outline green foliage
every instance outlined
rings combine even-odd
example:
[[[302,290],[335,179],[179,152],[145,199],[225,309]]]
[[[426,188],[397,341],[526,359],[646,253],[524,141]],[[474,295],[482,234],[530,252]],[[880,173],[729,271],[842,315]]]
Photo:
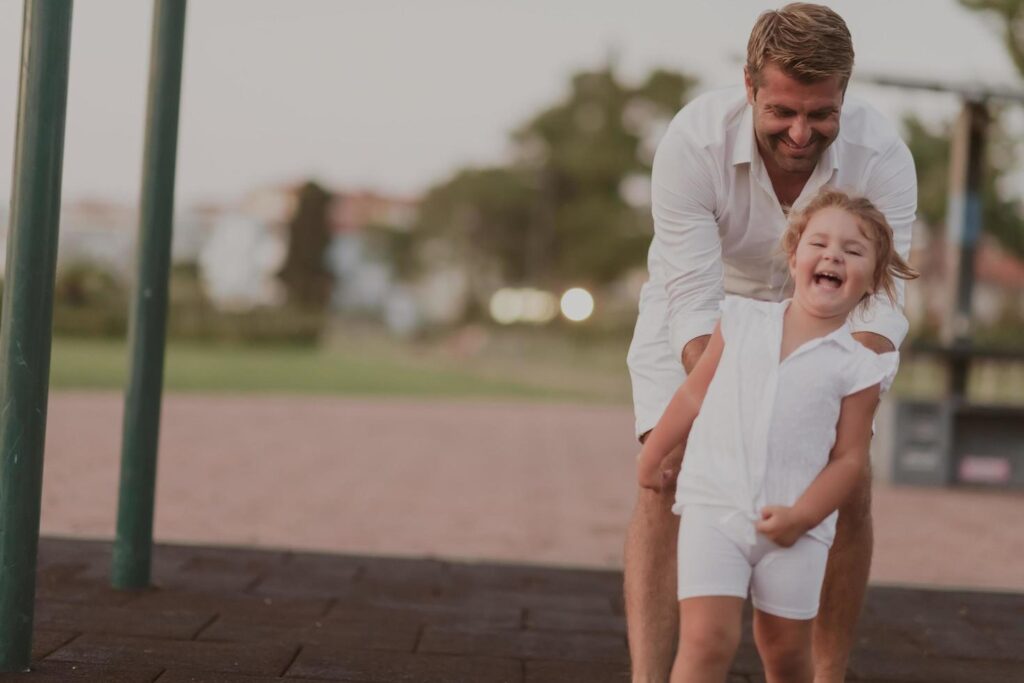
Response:
[[[280,307],[259,307],[245,311],[223,311],[215,308],[203,289],[197,266],[193,264],[178,264],[172,269],[170,285],[171,296],[168,314],[168,337],[177,340],[235,344],[242,346],[312,346],[318,342],[326,324],[325,310],[288,305]]]
[[[127,292],[124,284],[107,268],[83,261],[69,264],[60,269],[55,280],[54,303],[72,308],[105,307],[118,307],[127,305]]]
[[[369,257],[391,265],[397,278],[403,281],[408,281],[417,274],[417,265],[413,249],[414,240],[412,234],[407,228],[381,223],[371,223],[364,228],[363,236]]]
[[[333,277],[326,264],[326,251],[331,238],[330,232],[329,213],[332,196],[315,182],[306,182],[299,191],[297,209],[289,225],[289,246],[284,265],[278,275],[287,289],[289,303],[296,306],[314,309],[325,309],[330,297]]]
[[[417,255],[424,268],[428,269],[443,265],[467,264],[475,289],[486,288],[488,282],[523,283],[531,276],[532,255],[538,245],[536,225],[533,217],[537,200],[537,189],[531,185],[529,176],[516,168],[492,168],[463,170],[450,180],[432,189],[421,202],[415,234]]]
[[[658,70],[638,87],[629,87],[617,78],[610,66],[600,71],[579,73],[572,78],[569,96],[530,120],[514,136],[524,168],[532,174],[539,186],[539,209],[536,213],[537,229],[548,236],[543,254],[546,266],[543,281],[608,283],[630,268],[642,264],[650,239],[651,227],[648,208],[632,207],[622,195],[623,184],[632,178],[649,178],[653,145],[651,139],[677,111],[695,80],[681,74]]]
[[[631,205],[623,195],[623,187],[631,181],[649,176],[656,136],[683,103],[695,80],[686,75],[662,70],[654,72],[638,86],[626,85],[610,67],[574,74],[567,95],[520,126],[512,136],[516,161],[505,166],[464,170],[426,194],[415,229],[417,257],[427,266],[446,261],[468,265],[472,289],[481,294],[503,285],[526,285],[555,288],[571,283],[608,284],[632,267],[642,265],[651,234],[649,207]]]
[[[215,309],[202,291],[195,264],[174,266],[171,273],[168,318],[168,337],[172,339],[259,346],[312,346],[318,342],[326,325],[325,311],[288,306],[277,308],[266,307],[242,312],[228,312]],[[67,337],[126,338],[128,333],[129,290],[126,284],[102,267],[83,262],[70,264],[59,271],[55,282],[53,335]]]
[[[949,189],[949,173],[951,128],[947,123],[936,130],[925,125],[920,119],[911,115],[904,118],[906,138],[917,168],[919,191],[918,213],[932,229],[945,226]],[[999,190],[1000,179],[1017,164],[1014,144],[996,122],[991,126],[982,197],[982,217],[983,229],[994,237],[1008,252],[1024,257],[1024,222],[1019,201],[1004,198]]]
[[[999,112],[995,111],[989,131],[983,189],[983,229],[994,237],[1008,252],[1024,257],[1024,221],[1021,217],[1020,202],[1005,198],[999,190],[1000,179],[1018,166],[1017,144],[999,125]],[[948,198],[951,126],[947,124],[937,129],[929,128],[916,117],[908,116],[904,121],[908,142],[917,167],[919,186],[919,213],[929,226],[936,228],[945,225]],[[960,0],[961,5],[987,16],[1001,33],[1008,52],[1019,72],[1024,76],[1024,0]]]
[[[945,221],[948,199],[950,151],[950,127],[947,123],[935,131],[914,115],[906,115],[903,120],[906,141],[914,159],[918,182],[918,214],[930,228],[938,228],[945,225]]]
[[[315,346],[319,341],[326,324],[326,311],[292,307],[261,307],[246,311],[221,311],[203,307],[179,305],[170,307],[168,323],[168,337],[174,339],[246,346]]]
[[[65,265],[58,270],[55,281],[54,292],[53,334],[66,334],[108,337],[122,336],[126,334],[128,325],[128,299],[129,291],[127,285],[108,269],[85,260]]]

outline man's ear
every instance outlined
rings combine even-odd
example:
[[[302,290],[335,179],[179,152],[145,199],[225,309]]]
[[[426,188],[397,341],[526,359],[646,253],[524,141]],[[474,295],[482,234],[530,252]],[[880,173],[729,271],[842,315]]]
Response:
[[[756,91],[756,87],[747,66],[743,66],[744,79],[744,83],[746,91],[748,104],[753,105],[755,100]]]

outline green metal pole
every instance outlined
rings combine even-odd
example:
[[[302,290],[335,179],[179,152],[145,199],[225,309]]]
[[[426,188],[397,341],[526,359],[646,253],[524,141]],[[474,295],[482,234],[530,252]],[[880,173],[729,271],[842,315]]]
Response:
[[[26,671],[30,663],[40,511],[45,430],[51,345],[53,295],[58,235],[72,8],[72,0],[25,0],[16,143],[0,339],[0,551],[0,672]]]
[[[113,551],[112,584],[118,588],[141,588],[149,585],[150,577],[157,452],[164,361],[178,125],[186,0],[156,0],[154,9],[143,176],[140,204],[140,229],[137,276],[130,328],[132,355],[124,416],[121,473],[116,537]]]

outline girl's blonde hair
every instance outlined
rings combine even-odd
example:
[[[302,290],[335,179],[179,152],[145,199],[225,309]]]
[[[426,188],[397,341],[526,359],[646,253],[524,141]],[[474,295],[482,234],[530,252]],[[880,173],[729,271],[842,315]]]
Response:
[[[895,249],[892,229],[884,215],[866,197],[852,196],[835,189],[825,188],[816,195],[804,209],[792,215],[782,239],[782,248],[788,257],[792,257],[811,218],[820,210],[831,207],[842,209],[856,217],[861,233],[874,244],[876,259],[872,282],[872,293],[883,291],[892,303],[896,304],[895,278],[910,280],[919,277],[919,272],[907,263]]]

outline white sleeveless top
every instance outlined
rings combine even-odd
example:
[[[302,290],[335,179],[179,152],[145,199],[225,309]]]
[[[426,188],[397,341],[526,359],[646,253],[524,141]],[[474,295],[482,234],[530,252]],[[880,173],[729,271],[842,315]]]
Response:
[[[853,339],[849,322],[826,336],[807,341],[780,363],[783,316],[791,300],[771,303],[727,295],[721,306],[721,327],[725,349],[688,438],[673,509],[678,514],[686,503],[728,507],[728,526],[744,542],[753,543],[760,510],[767,505],[793,505],[828,463],[834,443],[842,398],[879,383],[883,392],[890,387],[898,366],[899,352],[876,354]],[[829,545],[834,537],[837,512],[832,513],[808,534]]]

